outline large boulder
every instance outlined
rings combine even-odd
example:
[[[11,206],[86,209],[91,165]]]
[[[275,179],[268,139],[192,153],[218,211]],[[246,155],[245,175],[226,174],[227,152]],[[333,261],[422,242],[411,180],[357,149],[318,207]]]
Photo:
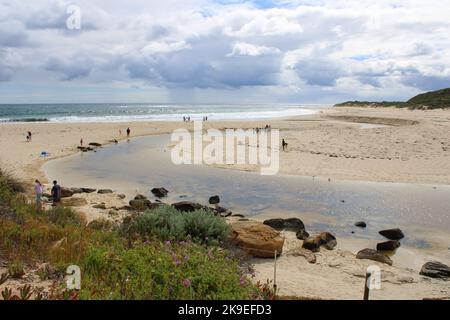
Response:
[[[284,228],[284,219],[278,218],[274,219],[270,219],[266,220],[263,222],[264,224],[269,226],[277,230],[283,230]]]
[[[213,205],[221,203],[220,202],[220,197],[217,195],[210,197],[209,200],[209,204]]]
[[[305,228],[304,224],[300,219],[296,218],[290,218],[286,219],[276,218],[274,219],[269,219],[264,221],[264,224],[270,226],[275,229],[280,230],[285,230],[283,229],[290,230],[296,232],[303,230],[304,232]]]
[[[192,212],[197,210],[206,209],[206,207],[200,204],[188,201],[183,201],[181,202],[180,202],[172,204],[172,207],[181,212]]]
[[[399,248],[401,244],[400,243],[398,240],[391,240],[389,241],[388,241],[380,243],[377,244],[377,250],[380,251],[393,251]]]
[[[426,276],[428,277],[442,279],[446,280],[450,280],[450,267],[442,263],[435,261],[431,261],[433,262],[428,262],[424,264],[420,272],[420,275]]]
[[[378,233],[390,240],[400,240],[404,238],[404,235],[401,229],[395,228],[397,229],[393,229],[383,230]]]
[[[360,251],[359,251],[356,256],[357,259],[366,259],[383,263],[390,265],[394,264],[393,263],[391,259],[382,253],[376,250],[370,249],[364,249]]]
[[[145,196],[140,194],[136,196],[135,196],[134,200],[147,200],[149,199]]]
[[[166,197],[168,194],[168,190],[167,190],[164,188],[155,188],[150,191],[157,197],[160,198]]]
[[[274,258],[276,252],[278,254],[282,253],[284,242],[284,238],[280,236],[279,232],[269,226],[259,222],[253,221],[241,221],[231,225],[232,232],[230,237],[233,244],[255,257],[266,258]]]

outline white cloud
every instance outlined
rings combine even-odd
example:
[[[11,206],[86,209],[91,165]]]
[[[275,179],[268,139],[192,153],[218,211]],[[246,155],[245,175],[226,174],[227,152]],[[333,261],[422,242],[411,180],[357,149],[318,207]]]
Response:
[[[0,3],[0,80],[13,86],[26,81],[28,86],[38,85],[40,81],[46,81],[48,88],[62,80],[84,85],[95,84],[111,90],[119,83],[124,86],[143,88],[159,88],[165,97],[168,90],[175,96],[182,92],[202,90],[202,99],[210,89],[213,98],[219,96],[229,96],[229,90],[235,91],[235,96],[248,95],[249,88],[258,91],[258,98],[267,92],[269,98],[285,101],[324,99],[324,92],[335,98],[353,98],[357,91],[369,99],[384,92],[386,96],[402,98],[422,90],[435,89],[450,84],[450,0],[409,1],[405,0],[324,0],[320,1],[290,0],[267,2],[264,8],[256,1],[237,1],[224,5],[212,0],[163,1],[137,0],[127,3],[117,0],[77,0],[82,12],[82,30],[74,31],[65,29],[66,9],[71,2],[67,0],[45,0],[29,2],[12,0]],[[218,90],[225,90],[223,95],[218,95]]]

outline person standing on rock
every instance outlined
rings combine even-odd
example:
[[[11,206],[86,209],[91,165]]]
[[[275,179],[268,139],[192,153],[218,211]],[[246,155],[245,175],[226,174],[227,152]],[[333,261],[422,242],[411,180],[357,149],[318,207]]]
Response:
[[[54,206],[61,202],[61,188],[58,184],[56,180],[54,181],[53,182],[53,186],[51,190],[51,193],[53,202],[53,206]]]

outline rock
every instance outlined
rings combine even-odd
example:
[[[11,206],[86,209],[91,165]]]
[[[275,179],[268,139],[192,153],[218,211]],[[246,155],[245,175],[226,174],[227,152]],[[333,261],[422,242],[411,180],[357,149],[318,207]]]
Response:
[[[329,250],[333,250],[336,245],[337,245],[337,241],[335,237],[331,233],[327,232],[324,232],[319,235],[321,241],[321,245],[325,247],[325,248]]]
[[[71,189],[67,188],[61,187],[61,198],[68,198],[74,195],[74,193]]]
[[[93,206],[93,208],[98,209],[106,210],[106,206],[105,203],[100,203],[102,204],[97,204]]]
[[[169,191],[164,188],[155,188],[150,191],[157,197],[160,198],[166,197],[168,193],[168,192]]]
[[[305,240],[309,237],[310,237],[309,233],[304,230],[301,230],[297,231],[296,235],[297,239],[301,240]]]
[[[138,211],[145,211],[145,210],[154,208],[150,200],[138,199],[140,200],[131,200],[129,203],[130,207]]]
[[[79,194],[83,193],[83,190],[80,188],[70,188],[71,191],[75,194]]]
[[[385,256],[384,254],[372,249],[364,249],[360,251],[359,251],[356,256],[357,259],[366,259],[375,261],[387,264],[392,266],[393,262],[392,261],[389,257]]]
[[[263,223],[269,226],[277,230],[281,230],[283,229],[285,224],[284,223],[284,219],[278,218],[274,219],[265,220]]]
[[[302,248],[309,250],[313,252],[320,252],[321,240],[319,236],[314,236],[306,239],[303,243]]]
[[[126,196],[125,194],[119,194],[117,195],[118,199],[123,200],[127,197]]]
[[[214,212],[222,217],[228,217],[232,215],[232,211],[226,208],[216,205],[216,206],[211,209],[214,211]]]
[[[88,205],[88,203],[86,199],[82,198],[70,197],[72,198],[68,198],[62,199],[61,203],[63,206],[72,207],[79,207]]]
[[[246,217],[242,214],[232,214],[231,218],[232,217],[244,218]]]
[[[390,240],[400,240],[404,238],[404,234],[403,233],[400,229],[396,228],[396,229],[383,230],[378,233],[382,235],[385,237]]]
[[[441,279],[446,280],[450,280],[450,267],[442,263],[435,261],[431,261],[433,262],[428,262],[424,264],[420,272],[420,275],[426,276],[428,277]]]
[[[82,192],[85,193],[89,193],[87,194],[91,193],[93,193],[97,190],[96,189],[90,188],[81,188]]]
[[[302,248],[296,248],[292,253],[293,256],[301,256],[305,258],[308,262],[312,264],[316,263],[316,255],[312,252],[309,250]]]
[[[142,195],[138,194],[140,195],[135,196],[134,200],[148,200],[148,198],[146,196]]]
[[[101,189],[96,192],[99,194],[111,194],[114,192],[110,189]]]
[[[196,210],[207,209],[203,205],[196,203],[188,201],[183,201],[181,202],[180,202],[172,204],[172,207],[181,212],[192,212]]]
[[[269,226],[259,222],[253,221],[241,221],[231,225],[231,234],[230,239],[233,244],[249,253],[250,254],[255,257],[266,258],[273,258],[276,252],[278,255],[282,253],[284,242],[284,238],[281,237],[279,232]]]
[[[367,224],[363,221],[359,221],[361,222],[357,222],[356,221],[355,226],[361,228],[366,228],[367,226]]]
[[[215,205],[213,204],[219,204],[220,202],[220,197],[217,195],[210,197],[209,200],[209,204]]]
[[[289,218],[284,220],[284,229],[286,229],[294,231],[305,230],[305,228],[304,224],[300,219],[296,218]]]
[[[400,247],[400,242],[396,240],[391,240],[389,241],[377,244],[377,250],[380,251],[393,251]]]
[[[102,145],[102,144],[94,142],[90,143],[89,142],[89,146],[94,147],[101,147]]]
[[[300,219],[296,218],[280,219],[282,218],[276,218],[274,219],[264,220],[264,224],[268,225],[275,229],[280,230],[286,229],[289,230],[294,231],[296,232],[301,230],[305,231],[305,227],[303,223]]]

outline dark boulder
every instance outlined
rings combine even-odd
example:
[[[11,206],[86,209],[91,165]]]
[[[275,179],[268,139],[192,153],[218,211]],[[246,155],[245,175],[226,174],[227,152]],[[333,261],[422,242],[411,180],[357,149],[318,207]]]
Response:
[[[157,197],[160,198],[166,197],[168,194],[168,190],[167,190],[164,188],[155,188],[150,191]]]
[[[111,194],[114,192],[110,189],[101,189],[96,192],[99,194]]]
[[[400,240],[404,238],[404,235],[401,229],[395,228],[397,229],[393,229],[383,230],[378,233],[390,240]]]
[[[213,204],[219,204],[220,202],[220,197],[217,195],[210,197],[209,200],[209,204],[215,205]]]
[[[207,209],[203,205],[196,203],[188,201],[183,201],[181,202],[180,202],[172,204],[172,207],[181,212],[192,212],[196,210]]]
[[[441,279],[446,280],[450,280],[450,267],[442,263],[435,261],[431,262],[429,262],[423,265],[423,266],[420,272],[420,275],[426,276],[428,277]]]
[[[154,207],[150,200],[139,199],[141,200],[131,200],[129,203],[130,207],[138,211],[144,211],[148,209],[152,209]]]
[[[366,259],[383,263],[390,265],[394,264],[393,263],[391,259],[382,253],[378,251],[371,249],[364,249],[360,251],[359,251],[356,256],[357,259]]]
[[[228,217],[232,215],[232,211],[226,208],[216,205],[213,209],[212,207],[213,212],[221,216],[222,217]]]
[[[89,146],[94,147],[101,147],[102,145],[102,144],[94,142],[90,143],[89,142]]]
[[[284,229],[295,231],[305,230],[305,228],[304,224],[300,219],[296,218],[289,218],[284,220]]]
[[[377,246],[377,250],[380,251],[393,251],[399,248],[401,244],[400,243],[398,240],[392,240],[381,243],[378,243]]]
[[[140,195],[135,196],[134,200],[148,200],[148,198],[143,195],[139,194]]]
[[[83,194],[84,193],[89,193],[87,194],[93,193],[97,190],[96,189],[90,188],[81,188]]]
[[[313,252],[319,252],[320,250],[321,242],[322,244],[320,237],[318,236],[314,236],[306,239],[303,243],[302,248],[309,250]]]
[[[284,229],[285,224],[284,219],[278,218],[274,219],[265,220],[263,223],[269,226],[275,229],[280,230]]]
[[[301,240],[305,240],[310,237],[309,233],[305,230],[300,230],[298,231],[297,231],[296,235],[297,239]]]
[[[360,222],[356,222],[355,225],[357,227],[362,228],[366,228],[367,226],[367,224],[363,221],[358,221]]]

